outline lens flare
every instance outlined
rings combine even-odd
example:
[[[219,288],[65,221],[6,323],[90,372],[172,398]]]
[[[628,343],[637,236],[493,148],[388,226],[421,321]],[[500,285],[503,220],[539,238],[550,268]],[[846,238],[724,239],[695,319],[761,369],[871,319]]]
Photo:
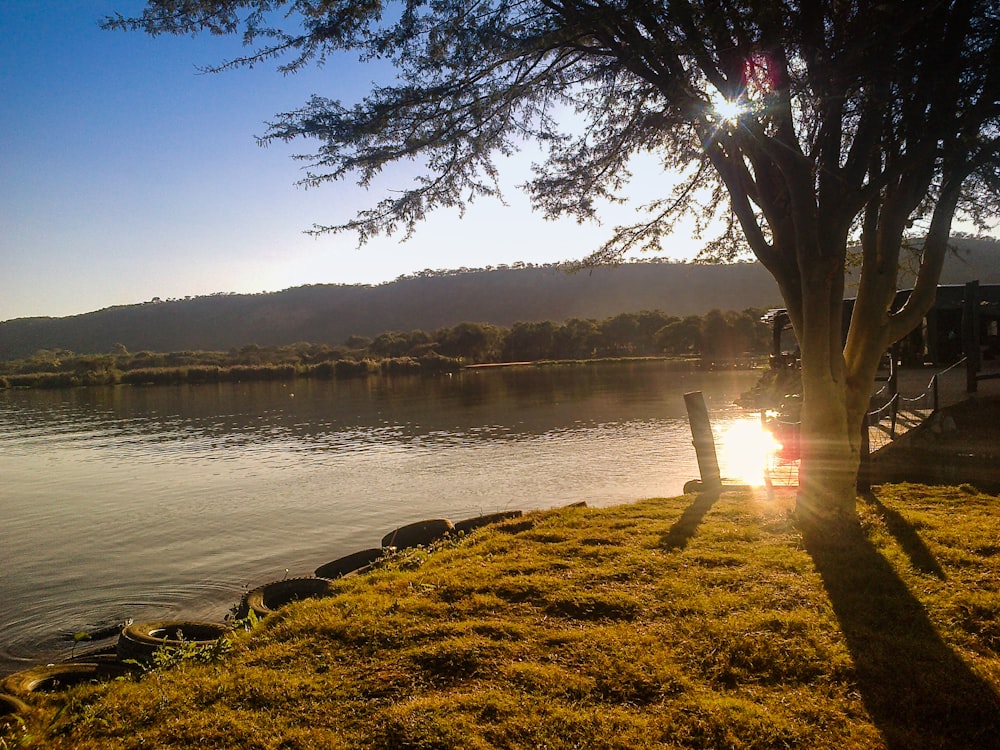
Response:
[[[759,417],[747,417],[746,419],[734,420],[722,429],[716,440],[721,474],[728,480],[754,486],[766,485],[766,476],[771,459],[779,446],[772,433],[763,427]]]
[[[749,111],[748,102],[741,97],[736,99],[729,99],[720,92],[716,90],[711,93],[710,98],[711,111],[718,120],[730,123],[736,123],[742,115]]]

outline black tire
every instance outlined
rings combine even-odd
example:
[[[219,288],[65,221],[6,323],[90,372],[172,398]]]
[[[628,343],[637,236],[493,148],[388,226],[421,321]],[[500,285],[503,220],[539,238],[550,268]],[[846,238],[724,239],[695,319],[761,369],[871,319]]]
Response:
[[[451,533],[455,527],[449,519],[431,519],[405,525],[390,532],[383,537],[381,544],[383,548],[393,547],[400,549],[429,545]]]
[[[65,659],[64,663],[85,662],[90,662],[103,663],[115,659],[116,651],[116,644],[112,643],[101,646],[98,646],[91,649],[82,650],[74,656]]]
[[[99,664],[90,662],[66,663],[34,667],[8,676],[0,684],[0,691],[15,697],[27,697],[36,692],[53,692],[86,682],[98,681],[101,677]]]
[[[0,727],[4,724],[4,718],[19,714],[23,714],[27,712],[29,706],[13,695],[4,693],[0,693]]]
[[[148,663],[156,650],[162,647],[179,647],[187,643],[207,646],[213,644],[220,638],[230,633],[231,629],[225,624],[201,621],[156,621],[144,623],[133,623],[124,628],[118,640],[116,652],[118,661],[134,660],[140,663]]]
[[[519,510],[499,512],[477,516],[459,521],[454,524],[454,532],[468,533],[476,529],[489,525],[499,523],[506,520],[522,517],[523,513]]]
[[[315,570],[315,575],[320,578],[335,579],[354,572],[362,570],[386,555],[387,551],[380,547],[362,550],[337,559],[323,565]]]
[[[117,657],[117,644],[115,643],[66,659],[62,663],[68,664],[79,663],[94,663],[97,667],[97,678],[101,680],[109,680],[129,675],[136,671],[135,665],[122,663]]]
[[[238,618],[246,617],[252,610],[259,619],[267,616],[286,604],[299,600],[329,596],[334,593],[333,582],[327,578],[321,577],[313,578],[303,577],[272,582],[259,587],[249,592],[244,596],[237,613]]]

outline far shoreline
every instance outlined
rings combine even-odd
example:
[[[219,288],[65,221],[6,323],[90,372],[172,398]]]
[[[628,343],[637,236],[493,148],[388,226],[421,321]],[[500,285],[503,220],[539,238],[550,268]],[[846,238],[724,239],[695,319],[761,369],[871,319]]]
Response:
[[[419,357],[400,357],[380,359],[352,359],[330,360],[306,366],[288,364],[266,365],[236,365],[228,366],[206,365],[142,368],[124,371],[109,367],[99,372],[40,372],[0,375],[0,390],[61,389],[81,387],[136,386],[284,381],[299,379],[344,380],[386,376],[390,377],[408,375],[431,376],[469,371],[511,368],[622,364],[665,363],[676,366],[678,370],[731,371],[766,369],[768,360],[766,356],[753,354],[731,359],[709,359],[698,357],[658,356],[597,357],[580,359],[545,359],[502,362],[467,363],[460,359],[431,354]]]

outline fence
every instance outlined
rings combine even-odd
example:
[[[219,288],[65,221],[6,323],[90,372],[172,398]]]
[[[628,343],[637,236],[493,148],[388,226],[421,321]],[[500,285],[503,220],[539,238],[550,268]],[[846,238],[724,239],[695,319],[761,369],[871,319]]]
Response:
[[[870,490],[872,456],[903,434],[916,427],[940,408],[940,380],[950,371],[965,364],[967,358],[963,358],[949,367],[932,375],[925,390],[917,396],[905,397],[898,392],[898,382],[892,375],[886,384],[872,396],[871,404],[882,403],[866,413],[862,433],[861,464],[858,476],[858,490],[864,492]]]
[[[861,492],[870,489],[870,469],[872,455],[884,448],[897,438],[919,425],[941,407],[940,386],[943,376],[954,369],[965,365],[966,361],[964,357],[951,366],[932,375],[922,393],[911,397],[901,395],[898,386],[898,374],[893,367],[884,385],[871,396],[870,409],[866,414],[862,434],[861,457],[858,486]],[[771,457],[767,471],[768,482],[778,484],[797,484],[797,470],[798,454],[797,445],[791,454],[776,453]],[[797,431],[798,422],[784,422],[779,419],[770,422],[772,433],[777,428],[783,428],[785,433],[791,435]]]
[[[900,435],[917,426],[938,409],[940,405],[940,380],[946,373],[966,363],[964,358],[949,367],[933,374],[923,392],[913,397],[902,396],[898,389],[898,382],[893,374],[884,386],[872,396],[871,403],[873,407],[865,416],[865,424],[869,442],[868,447],[869,453],[873,453],[886,446]]]

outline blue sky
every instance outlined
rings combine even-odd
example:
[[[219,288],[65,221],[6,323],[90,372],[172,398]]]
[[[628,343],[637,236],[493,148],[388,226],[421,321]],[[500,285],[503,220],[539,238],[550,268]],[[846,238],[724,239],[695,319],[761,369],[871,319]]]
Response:
[[[610,208],[603,227],[544,221],[513,186],[524,180],[538,152],[526,152],[505,163],[508,206],[494,201],[477,203],[460,219],[456,211],[436,213],[406,244],[397,238],[379,239],[359,249],[355,237],[344,235],[313,237],[303,233],[314,224],[337,224],[380,198],[384,189],[406,185],[406,173],[393,170],[369,193],[347,182],[308,190],[295,185],[304,165],[289,156],[311,150],[312,142],[260,148],[255,141],[275,114],[298,106],[312,93],[352,102],[364,93],[378,71],[347,58],[286,78],[267,65],[214,75],[199,73],[198,66],[217,63],[241,51],[237,40],[210,36],[150,38],[143,34],[101,31],[98,21],[117,10],[128,16],[142,9],[134,0],[49,1],[7,0],[0,4],[0,175],[0,321],[31,316],[64,316],[122,304],[219,292],[262,292],[311,283],[376,283],[427,268],[481,267],[519,261],[542,263],[583,257],[603,240],[612,225],[633,220],[631,209]],[[687,237],[677,236],[676,257],[689,257],[698,247]],[[670,181],[649,173],[643,182],[668,190]]]

